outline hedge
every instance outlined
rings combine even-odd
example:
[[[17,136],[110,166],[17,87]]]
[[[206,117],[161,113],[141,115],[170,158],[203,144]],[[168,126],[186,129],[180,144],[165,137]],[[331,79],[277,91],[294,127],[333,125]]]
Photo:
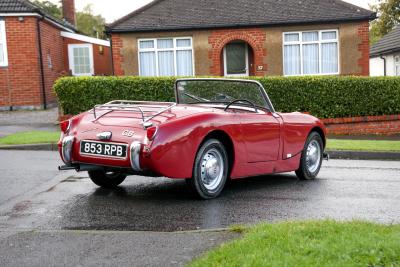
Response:
[[[262,83],[277,111],[286,112],[298,111],[307,112],[321,118],[330,118],[400,114],[400,77],[364,77],[310,76],[305,77],[249,77],[248,79],[256,80]],[[174,101],[174,88],[175,77],[155,77],[151,78],[139,77],[63,77],[56,82],[54,88],[64,114],[76,114],[89,109],[95,105],[118,99],[133,100]]]

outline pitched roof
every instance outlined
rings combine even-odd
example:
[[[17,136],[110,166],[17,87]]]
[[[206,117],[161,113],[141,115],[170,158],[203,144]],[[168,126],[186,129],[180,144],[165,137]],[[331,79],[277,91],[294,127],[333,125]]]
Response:
[[[49,14],[42,9],[38,6],[27,0],[0,0],[0,13],[37,13],[56,23],[57,23],[73,31],[76,31],[76,29],[73,25],[68,22],[64,20],[59,19]]]
[[[127,32],[175,30],[217,28],[254,26],[285,25],[305,23],[319,23],[364,20],[374,19],[376,14],[368,10],[337,0],[221,0],[154,0],[153,2],[133,12],[111,24],[107,28],[109,32]]]
[[[370,53],[370,57],[374,57],[395,52],[400,51],[400,26],[398,26],[386,35],[380,40],[378,42],[371,46]]]

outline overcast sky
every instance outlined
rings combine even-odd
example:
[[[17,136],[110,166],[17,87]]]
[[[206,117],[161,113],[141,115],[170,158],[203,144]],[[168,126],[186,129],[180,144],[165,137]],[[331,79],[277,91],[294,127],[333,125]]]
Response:
[[[113,22],[115,20],[146,4],[152,1],[150,0],[75,0],[75,5],[78,10],[82,10],[83,7],[88,4],[92,4],[93,10],[95,14],[100,14],[106,18],[107,23]],[[360,6],[364,8],[369,8],[368,3],[373,3],[377,0],[344,0],[347,2]],[[57,3],[60,1],[58,0],[51,0],[52,2]]]

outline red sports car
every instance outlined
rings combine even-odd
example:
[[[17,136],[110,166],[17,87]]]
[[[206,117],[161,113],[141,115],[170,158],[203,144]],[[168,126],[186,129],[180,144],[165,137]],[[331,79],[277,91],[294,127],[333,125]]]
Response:
[[[300,179],[314,179],[320,171],[323,158],[328,156],[324,152],[326,141],[326,129],[320,120],[312,116],[300,113],[279,113],[275,111],[262,85],[256,81],[224,79],[178,79],[175,85],[176,102],[145,102],[118,100],[97,106],[60,124],[62,132],[59,144],[60,155],[65,164],[59,170],[74,169],[81,171],[88,171],[89,176],[96,185],[104,187],[115,187],[122,183],[127,176],[137,174],[185,179],[188,183],[201,198],[208,199],[217,197],[222,191],[227,180],[253,176],[294,171]]]

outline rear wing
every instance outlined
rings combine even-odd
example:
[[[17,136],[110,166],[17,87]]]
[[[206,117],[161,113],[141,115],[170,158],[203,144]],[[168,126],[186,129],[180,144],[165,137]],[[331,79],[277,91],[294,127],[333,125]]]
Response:
[[[142,123],[145,128],[153,126],[150,120],[157,116],[158,116],[176,106],[177,104],[173,102],[160,102],[140,101],[118,100],[113,101],[100,105],[96,105],[93,107],[94,121],[95,121],[107,114],[114,111],[125,111],[140,112],[142,119]],[[156,113],[150,116],[146,117],[145,113],[153,112],[156,111]],[[100,115],[96,114],[100,110],[107,110]],[[145,107],[148,110],[144,110]]]

